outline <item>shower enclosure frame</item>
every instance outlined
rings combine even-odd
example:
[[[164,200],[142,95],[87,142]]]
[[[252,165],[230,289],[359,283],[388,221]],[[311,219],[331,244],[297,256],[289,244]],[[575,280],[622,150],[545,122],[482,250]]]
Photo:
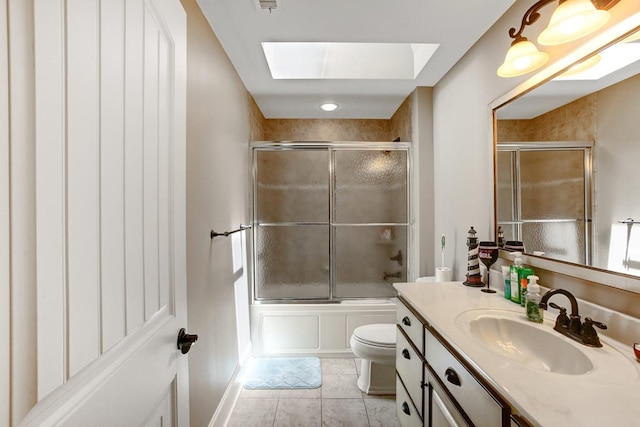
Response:
[[[336,251],[336,227],[345,226],[363,227],[368,226],[403,226],[406,230],[406,252],[404,256],[406,264],[405,281],[412,276],[414,267],[413,256],[415,244],[414,231],[414,215],[411,202],[413,195],[412,179],[413,175],[413,155],[411,143],[401,142],[367,142],[315,141],[296,141],[276,142],[261,141],[250,143],[251,169],[251,183],[250,187],[252,228],[252,252],[251,256],[253,267],[251,276],[251,304],[332,304],[352,301],[371,300],[372,297],[336,297],[337,278],[336,263],[333,258]],[[258,268],[258,252],[257,247],[259,226],[264,225],[268,226],[277,224],[269,223],[258,224],[257,211],[258,157],[256,153],[260,151],[284,151],[287,150],[327,150],[328,156],[328,169],[327,173],[329,198],[328,202],[329,216],[327,223],[303,222],[296,222],[295,225],[329,225],[329,298],[303,298],[299,297],[271,298],[258,298],[256,292]],[[334,151],[351,150],[382,151],[389,150],[406,152],[406,223],[378,223],[338,224],[334,223],[335,214],[334,187]],[[295,223],[277,223],[282,226],[292,225]]]
[[[497,144],[497,152],[513,152],[514,158],[512,164],[513,199],[512,211],[516,219],[508,221],[500,221],[496,212],[497,226],[516,226],[516,240],[522,240],[523,231],[522,226],[527,223],[565,223],[574,221],[567,219],[523,220],[520,193],[521,182],[520,173],[520,152],[543,151],[577,151],[583,153],[584,182],[584,216],[582,220],[585,239],[583,256],[585,265],[591,265],[593,254],[595,250],[593,236],[594,225],[593,220],[593,167],[594,145],[593,141],[534,141],[530,142],[505,142]]]

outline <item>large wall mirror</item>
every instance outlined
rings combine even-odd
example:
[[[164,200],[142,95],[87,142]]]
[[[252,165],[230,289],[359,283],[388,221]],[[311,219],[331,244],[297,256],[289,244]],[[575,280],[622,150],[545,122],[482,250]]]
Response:
[[[496,228],[501,227],[508,240],[523,240],[526,253],[636,278],[640,277],[640,28],[636,33],[612,45],[575,67],[496,109]]]

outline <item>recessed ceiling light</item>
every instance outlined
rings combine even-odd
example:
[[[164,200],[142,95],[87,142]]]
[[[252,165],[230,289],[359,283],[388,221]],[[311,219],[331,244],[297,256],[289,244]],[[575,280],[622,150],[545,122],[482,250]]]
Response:
[[[416,79],[439,45],[426,43],[353,43],[297,42],[263,42],[262,47],[273,79]]]
[[[338,107],[338,105],[334,103],[325,103],[320,106],[320,108],[323,110],[329,112],[336,110]]]

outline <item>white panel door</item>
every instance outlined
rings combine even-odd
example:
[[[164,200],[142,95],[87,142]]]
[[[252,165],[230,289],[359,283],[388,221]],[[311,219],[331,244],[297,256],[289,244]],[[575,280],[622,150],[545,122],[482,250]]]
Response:
[[[116,426],[188,426],[187,356],[181,354],[176,345],[179,328],[186,327],[185,210],[186,16],[178,0],[35,0],[36,115],[36,188],[38,305],[38,403],[25,420],[25,425]]]
[[[9,125],[10,120],[9,105],[8,44],[7,35],[8,31],[7,4],[6,0],[0,0],[0,341],[7,343],[11,340],[11,316],[10,262],[11,258],[10,243],[10,152],[9,148],[10,144]],[[9,375],[0,375],[0,426],[10,425],[11,421],[10,401],[11,397],[11,360],[10,356],[11,350],[9,346],[3,346],[0,350],[0,373],[9,373]]]

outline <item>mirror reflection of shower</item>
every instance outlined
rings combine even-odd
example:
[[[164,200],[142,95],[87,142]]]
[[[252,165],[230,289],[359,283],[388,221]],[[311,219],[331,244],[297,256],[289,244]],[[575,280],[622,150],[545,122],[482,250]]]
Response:
[[[252,143],[254,168],[254,299],[264,301],[294,300],[339,301],[343,299],[393,297],[396,293],[391,284],[406,280],[408,247],[409,207],[408,188],[409,144],[369,143],[354,144],[338,143]]]

